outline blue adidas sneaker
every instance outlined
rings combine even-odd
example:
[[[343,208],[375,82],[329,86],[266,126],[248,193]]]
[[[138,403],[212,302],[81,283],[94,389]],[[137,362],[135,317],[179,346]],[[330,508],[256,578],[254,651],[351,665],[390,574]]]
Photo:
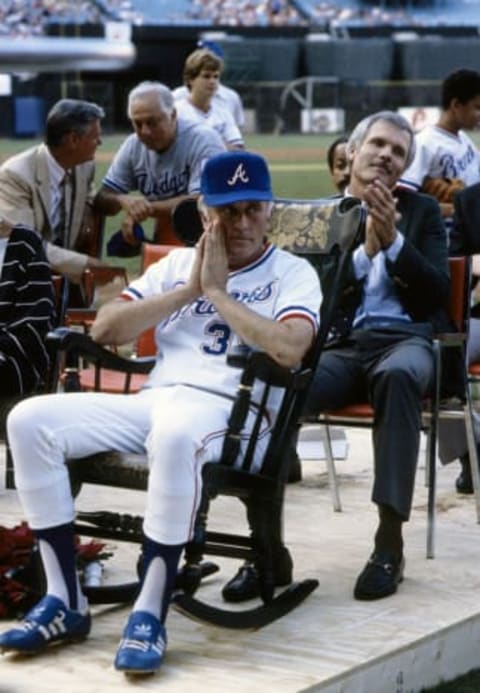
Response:
[[[41,650],[51,644],[59,642],[66,642],[84,639],[89,633],[91,626],[90,614],[69,609],[61,599],[51,595],[45,595],[39,603],[28,612],[18,626],[0,634],[0,652],[13,651],[24,653],[33,653]]]
[[[124,630],[116,655],[114,665],[116,669],[126,673],[141,674],[153,673],[161,666],[167,643],[166,629],[159,619],[145,611],[134,611],[130,616]]]

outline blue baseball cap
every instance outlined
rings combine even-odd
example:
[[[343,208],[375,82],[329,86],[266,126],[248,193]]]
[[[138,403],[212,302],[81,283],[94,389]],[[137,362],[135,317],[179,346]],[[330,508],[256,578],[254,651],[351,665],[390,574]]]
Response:
[[[209,50],[222,60],[224,59],[224,54],[223,50],[219,44],[214,41],[210,40],[204,40],[200,39],[197,43],[197,47]]]
[[[144,231],[141,225],[136,223],[133,227],[134,242],[130,243],[126,241],[121,230],[119,230],[113,234],[107,243],[106,249],[108,256],[129,257],[133,257],[140,254],[141,244],[146,241]]]
[[[211,157],[205,164],[201,174],[200,191],[206,204],[213,207],[225,205],[235,202],[256,200],[269,201],[273,200],[273,196],[269,171],[265,160],[259,154],[243,151],[229,151]]]

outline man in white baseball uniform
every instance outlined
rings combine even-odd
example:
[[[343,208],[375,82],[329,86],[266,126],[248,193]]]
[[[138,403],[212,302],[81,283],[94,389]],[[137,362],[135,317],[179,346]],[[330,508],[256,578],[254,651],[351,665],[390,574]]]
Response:
[[[112,395],[104,393],[71,393],[32,398],[14,408],[7,424],[14,461],[18,492],[27,519],[36,534],[47,579],[47,594],[19,625],[0,635],[0,650],[26,653],[39,650],[56,641],[64,642],[88,635],[91,625],[88,606],[76,578],[73,528],[74,508],[65,461],[105,450],[148,453],[150,469],[144,524],[145,536],[141,588],[116,653],[115,668],[130,673],[148,673],[160,668],[166,645],[165,619],[182,549],[190,537],[200,495],[202,464],[219,458],[232,401],[241,374],[226,364],[226,351],[241,342],[264,350],[281,365],[292,367],[300,363],[317,331],[321,291],[317,275],[309,263],[268,243],[268,226],[273,197],[267,165],[261,156],[246,152],[226,152],[209,159],[202,172],[200,207],[204,230],[196,248],[178,248],[152,266],[126,289],[120,298],[102,307],[90,333],[98,343],[127,343],[149,327],[156,326],[157,363],[144,390],[137,395]],[[269,403],[269,418],[260,434],[261,447],[267,444],[271,423],[279,404],[277,391]]]
[[[241,133],[245,127],[245,114],[242,100],[238,92],[220,81],[213,97],[213,101],[228,109],[232,115],[235,122]],[[216,42],[208,40],[200,40],[197,44],[197,48],[202,48],[207,49],[216,55],[224,62],[224,53],[220,45]],[[188,97],[189,92],[188,88],[185,84],[172,90],[175,101]]]
[[[229,109],[214,98],[219,86],[220,77],[224,62],[216,54],[205,48],[199,48],[189,55],[184,63],[183,78],[188,90],[186,97],[175,99],[175,106],[179,116],[191,121],[206,125],[214,129],[219,133],[228,149],[244,149],[244,140]]]
[[[438,122],[434,125],[426,125],[415,135],[416,153],[412,162],[399,179],[399,185],[413,190],[427,192],[438,199],[446,222],[447,231],[450,231],[453,212],[453,195],[463,186],[471,185],[480,181],[480,151],[466,131],[479,129],[480,123],[480,73],[474,70],[460,69],[449,74],[442,83],[441,104],[441,112]]]

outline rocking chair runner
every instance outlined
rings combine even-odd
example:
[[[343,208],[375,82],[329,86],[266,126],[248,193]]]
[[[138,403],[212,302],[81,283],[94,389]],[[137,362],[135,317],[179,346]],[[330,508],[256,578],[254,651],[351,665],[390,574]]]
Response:
[[[306,390],[325,341],[341,284],[344,267],[350,251],[363,231],[363,211],[357,200],[329,200],[314,201],[276,201],[274,209],[271,238],[276,245],[305,256],[315,265],[322,279],[324,298],[321,314],[321,327],[314,346],[300,369],[292,370],[282,368],[263,353],[249,350],[229,356],[230,365],[243,368],[241,380],[231,413],[221,461],[204,464],[202,497],[193,538],[185,549],[185,564],[179,576],[179,590],[174,599],[175,604],[181,611],[211,623],[232,628],[258,628],[289,612],[316,588],[318,580],[312,579],[293,584],[274,598],[274,546],[282,539],[273,535],[271,516],[281,512],[288,461],[284,454],[294,433]],[[204,575],[214,571],[217,567],[202,563],[204,554],[252,559],[258,571],[262,604],[256,608],[239,611],[224,610],[201,602],[193,596]],[[83,482],[136,489],[147,489],[147,470],[146,457],[109,452],[69,462],[72,484],[77,490]],[[142,518],[105,512],[81,513],[77,515],[76,531],[83,535],[138,542],[142,541]],[[51,343],[61,350],[109,368],[130,372],[145,371],[145,364],[124,359],[94,344],[87,336],[64,329],[51,333]],[[210,501],[220,494],[238,497],[247,505],[251,536],[240,536],[207,530],[206,525]],[[260,470],[254,473],[251,468],[260,423],[271,387],[281,387],[285,393]],[[263,395],[249,443],[243,458],[239,460],[239,440],[248,409],[250,394],[255,380],[263,381]],[[134,597],[137,586],[135,582],[123,586],[90,588],[86,591],[91,603],[128,601]]]

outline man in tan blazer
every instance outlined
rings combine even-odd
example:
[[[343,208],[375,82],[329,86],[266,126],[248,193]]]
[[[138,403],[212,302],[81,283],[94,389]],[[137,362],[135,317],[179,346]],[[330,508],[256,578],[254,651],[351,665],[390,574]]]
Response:
[[[91,220],[91,205],[94,193],[95,153],[101,141],[101,120],[104,116],[104,110],[96,104],[80,100],[62,99],[53,106],[47,116],[45,142],[7,159],[0,167],[0,214],[15,223],[22,223],[36,230],[44,240],[47,257],[54,271],[65,275],[78,283],[85,268],[104,264],[96,258],[79,251],[84,244]]]

